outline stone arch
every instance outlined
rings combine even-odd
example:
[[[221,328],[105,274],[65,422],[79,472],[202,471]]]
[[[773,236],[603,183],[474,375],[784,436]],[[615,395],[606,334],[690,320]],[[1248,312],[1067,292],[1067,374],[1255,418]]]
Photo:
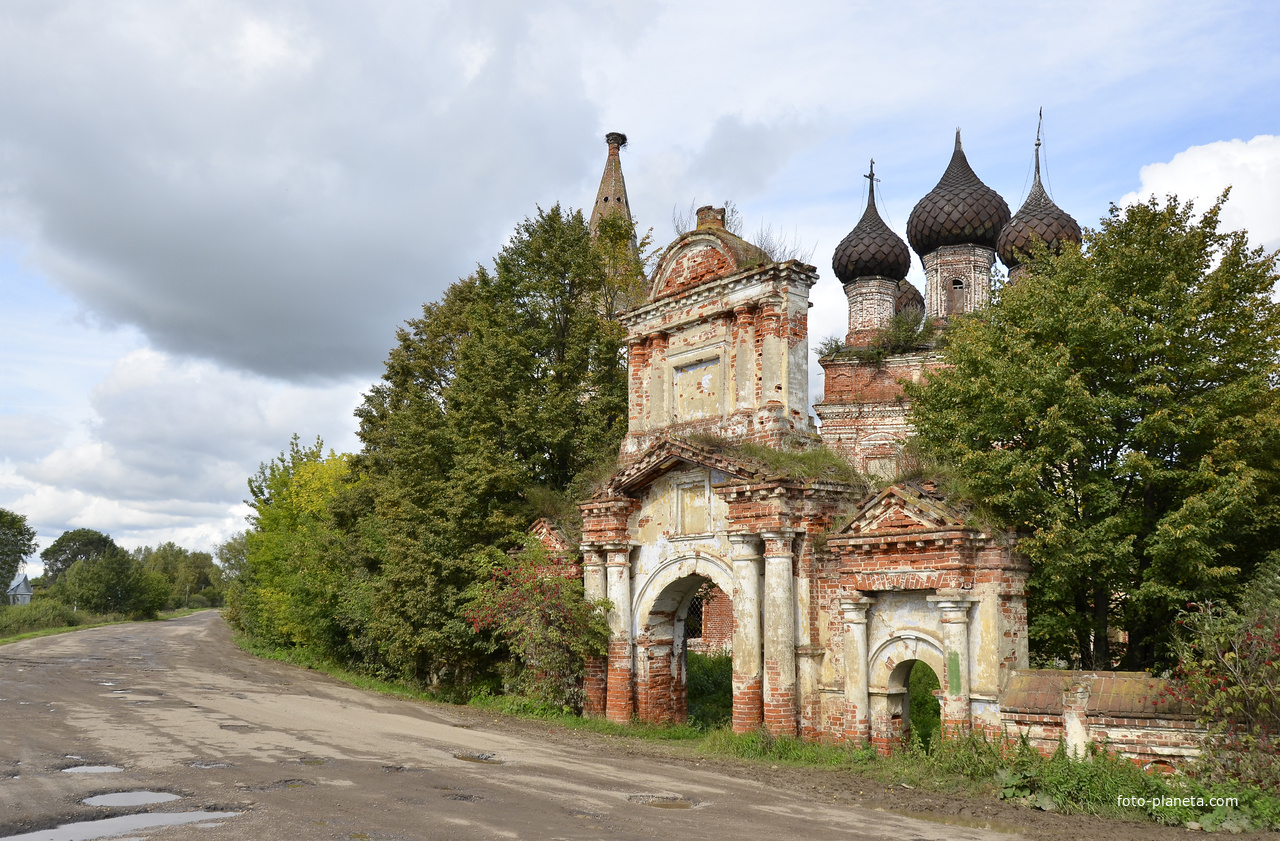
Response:
[[[871,731],[872,741],[879,753],[886,754],[892,752],[910,724],[910,712],[908,680],[912,667],[917,661],[922,662],[934,671],[941,682],[944,678],[944,654],[939,640],[928,634],[912,631],[899,633],[880,643],[873,651],[868,660]]]
[[[732,570],[727,561],[703,552],[693,552],[665,562],[637,584],[632,613],[634,626],[632,630],[633,638],[638,639],[645,629],[649,616],[656,609],[668,607],[659,600],[677,595],[677,591],[668,592],[673,584],[696,575],[711,581],[732,597],[733,590]],[[684,602],[675,606],[687,608],[693,596],[694,588],[687,593],[679,592],[680,600]]]
[[[880,643],[869,658],[869,684],[874,688],[884,690],[899,690],[905,688],[910,669],[910,663],[916,660],[923,661],[942,679],[945,674],[945,659],[941,642],[932,636],[919,632],[910,631],[900,633]]]
[[[635,651],[636,711],[641,720],[654,723],[686,720],[687,714],[687,657],[684,647],[684,619],[699,588],[706,582],[713,582],[727,593],[732,593],[731,568],[723,560],[704,553],[692,553],[665,563],[637,584],[637,593],[633,603]]]

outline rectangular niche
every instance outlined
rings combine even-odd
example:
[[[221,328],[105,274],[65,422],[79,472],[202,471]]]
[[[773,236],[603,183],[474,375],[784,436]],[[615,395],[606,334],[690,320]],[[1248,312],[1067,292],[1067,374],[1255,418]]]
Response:
[[[700,481],[695,484],[686,484],[678,486],[678,510],[680,534],[685,535],[706,534],[709,530],[709,502],[706,481]]]
[[[715,357],[675,367],[673,381],[675,396],[675,421],[685,421],[715,417],[722,414],[723,375],[720,357]]]

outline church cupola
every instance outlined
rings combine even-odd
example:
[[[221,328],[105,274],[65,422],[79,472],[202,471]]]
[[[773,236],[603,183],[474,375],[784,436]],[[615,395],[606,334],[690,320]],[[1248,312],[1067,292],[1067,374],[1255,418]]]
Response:
[[[953,155],[945,172],[935,188],[919,201],[909,217],[907,232],[911,247],[921,256],[926,275],[926,310],[929,317],[940,318],[955,313],[972,312],[986,305],[990,294],[990,272],[995,260],[995,247],[1001,231],[1010,218],[1009,207],[1002,197],[978,178],[966,160],[958,128]]]
[[[632,220],[620,159],[620,151],[627,143],[626,135],[619,132],[606,133],[608,152],[604,170],[588,226],[593,236],[597,234],[599,221],[605,216],[617,213],[623,214],[628,221]]]
[[[832,264],[834,272],[843,285],[849,304],[849,326],[846,340],[849,345],[863,345],[899,311],[899,300],[910,295],[901,285],[912,286],[904,280],[910,268],[910,253],[906,243],[885,224],[876,207],[874,165],[872,160],[869,174],[865,176],[869,181],[868,203],[860,221],[835,249]]]
[[[1050,252],[1056,253],[1064,242],[1081,244],[1082,232],[1076,220],[1054,203],[1042,185],[1040,166],[1040,147],[1042,143],[1038,126],[1035,147],[1035,169],[1032,187],[1022,206],[1001,231],[997,244],[997,250],[1002,261],[1010,270],[1010,278],[1015,278],[1031,254],[1033,242],[1042,241]]]

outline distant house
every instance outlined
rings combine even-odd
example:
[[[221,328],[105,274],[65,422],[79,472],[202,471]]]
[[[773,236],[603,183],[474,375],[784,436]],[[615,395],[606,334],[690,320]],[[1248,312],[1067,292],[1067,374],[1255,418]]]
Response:
[[[14,578],[7,591],[8,603],[12,605],[25,605],[30,603],[33,592],[33,589],[26,574],[19,572]]]

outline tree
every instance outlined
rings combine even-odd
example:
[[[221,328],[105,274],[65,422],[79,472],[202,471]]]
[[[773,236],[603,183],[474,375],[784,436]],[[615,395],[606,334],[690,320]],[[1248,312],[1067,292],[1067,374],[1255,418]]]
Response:
[[[0,508],[0,583],[7,587],[24,564],[26,558],[36,551],[36,531],[28,525],[24,515]]]
[[[1176,198],[1112,210],[1098,230],[1086,232],[1083,248],[1066,247],[1056,256],[1039,249],[1022,277],[998,290],[994,304],[979,314],[954,320],[945,337],[946,367],[920,386],[908,387],[920,454],[951,466],[957,492],[976,502],[997,526],[1026,535],[1019,545],[1033,563],[1028,590],[1032,646],[1040,655],[1076,660],[1086,668],[1110,668],[1118,658],[1128,669],[1168,663],[1169,636],[1177,610],[1188,602],[1231,598],[1280,538],[1280,307],[1270,298],[1277,279],[1277,255],[1248,248],[1245,233],[1218,231],[1223,196],[1198,222]],[[1128,633],[1128,644],[1112,647],[1116,628]]]
[[[101,553],[78,560],[60,577],[58,589],[64,599],[78,608],[101,614],[123,614],[138,617],[154,616],[164,605],[170,589],[168,581],[162,574],[146,570],[141,562],[116,545]]]
[[[52,544],[45,548],[41,554],[45,569],[44,577],[46,584],[51,585],[77,561],[93,559],[101,556],[110,550],[119,548],[110,536],[92,529],[81,528],[62,533]]]
[[[400,331],[383,379],[357,411],[364,448],[352,467],[369,482],[366,515],[351,514],[351,523],[369,515],[377,520],[378,573],[372,620],[387,661],[398,672],[427,682],[465,685],[492,670],[497,643],[474,629],[462,616],[471,586],[485,575],[484,547],[511,548],[531,520],[534,497],[575,494],[600,461],[614,458],[626,427],[627,396],[623,329],[614,319],[610,303],[630,294],[618,275],[610,276],[601,248],[593,241],[580,211],[567,212],[556,206],[522,222],[489,271],[481,266]]]
[[[222,598],[222,578],[220,569],[214,564],[212,554],[188,550],[170,541],[162,544],[154,549],[148,546],[134,550],[133,557],[141,562],[148,571],[162,574],[169,583],[169,592],[166,602],[166,608],[191,607],[195,596],[194,606],[203,607],[219,604]]]

